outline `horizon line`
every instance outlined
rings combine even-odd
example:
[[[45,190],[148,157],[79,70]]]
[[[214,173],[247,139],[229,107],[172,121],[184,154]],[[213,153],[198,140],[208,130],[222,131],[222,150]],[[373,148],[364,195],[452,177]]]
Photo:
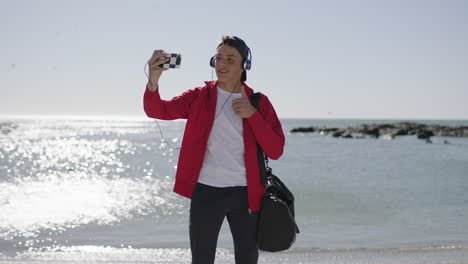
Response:
[[[59,119],[57,120],[65,119],[80,120],[78,119],[93,120],[118,120],[141,121],[146,121],[154,119],[146,116],[134,115],[82,115],[64,114],[60,115],[42,114],[35,114],[1,115],[0,113],[0,119]],[[438,121],[436,120],[445,121],[468,121],[468,119],[458,118],[423,118],[405,117],[407,118],[395,117],[391,118],[387,117],[279,117],[279,119],[307,119],[330,120],[417,120]],[[166,120],[169,121],[177,121],[175,120]],[[177,119],[180,120],[185,120],[183,119]]]

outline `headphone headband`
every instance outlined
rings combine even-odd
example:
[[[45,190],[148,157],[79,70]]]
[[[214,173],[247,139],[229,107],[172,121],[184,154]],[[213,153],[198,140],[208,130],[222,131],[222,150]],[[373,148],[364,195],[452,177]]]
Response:
[[[247,46],[243,40],[235,36],[231,36],[223,39],[223,41],[217,46],[217,50],[221,45],[226,45],[230,46],[234,48],[239,52],[243,59],[243,63],[242,65],[244,70],[249,70],[251,69],[252,57],[251,51],[249,47]],[[210,60],[210,65],[211,67],[215,67],[215,56],[213,56]]]

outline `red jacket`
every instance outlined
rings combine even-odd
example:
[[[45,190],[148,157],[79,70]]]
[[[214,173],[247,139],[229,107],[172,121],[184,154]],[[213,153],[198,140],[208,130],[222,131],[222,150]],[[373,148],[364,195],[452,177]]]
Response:
[[[205,86],[186,91],[181,95],[169,100],[161,100],[159,90],[152,92],[146,89],[144,95],[144,109],[148,117],[166,120],[187,119],[175,179],[174,192],[190,199],[197,182],[203,163],[209,137],[214,122],[217,99],[217,81],[209,81]],[[259,101],[260,110],[255,112],[250,118],[243,118],[243,130],[248,198],[250,211],[259,211],[262,196],[265,190],[260,181],[256,141],[260,144],[266,155],[273,160],[279,159],[283,152],[285,140],[281,124],[272,105],[266,96],[262,94]],[[254,91],[244,83],[246,93],[251,103],[251,97]],[[228,103],[226,106],[231,107]]]

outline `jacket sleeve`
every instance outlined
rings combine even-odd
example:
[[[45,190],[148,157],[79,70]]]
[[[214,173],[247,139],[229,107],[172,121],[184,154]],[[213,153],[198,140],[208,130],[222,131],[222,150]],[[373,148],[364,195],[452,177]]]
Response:
[[[143,102],[144,106],[144,110],[148,117],[155,118],[163,120],[187,119],[189,114],[190,106],[193,101],[197,96],[199,90],[197,89],[188,90],[181,95],[173,98],[170,100],[162,100],[159,93],[159,87],[156,91],[152,92],[148,89],[148,84],[144,94]]]
[[[254,132],[256,140],[260,145],[267,156],[272,159],[276,160],[280,158],[283,152],[285,141],[285,137],[282,128],[281,124],[272,105],[267,96],[261,95],[259,102],[259,108],[262,110],[257,110],[252,116],[247,119]]]

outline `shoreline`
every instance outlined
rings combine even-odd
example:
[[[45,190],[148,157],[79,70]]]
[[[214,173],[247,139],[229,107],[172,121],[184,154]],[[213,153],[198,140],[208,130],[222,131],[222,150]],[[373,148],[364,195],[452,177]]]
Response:
[[[345,249],[293,248],[287,251],[271,253],[267,252],[259,252],[259,263],[356,263],[360,264],[381,263],[468,263],[468,247],[460,246],[447,247],[406,248],[370,249],[363,248]],[[115,248],[104,246],[70,246],[68,247],[60,247],[46,251],[36,251],[32,250],[20,253],[14,257],[5,257],[0,254],[0,263],[50,263],[130,263],[190,263],[190,249],[186,248]],[[234,259],[233,249],[217,248],[216,263],[233,263]]]

